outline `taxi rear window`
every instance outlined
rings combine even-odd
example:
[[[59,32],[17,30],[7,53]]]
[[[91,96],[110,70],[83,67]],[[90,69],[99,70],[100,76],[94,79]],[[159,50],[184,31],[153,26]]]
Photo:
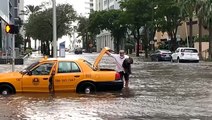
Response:
[[[77,72],[81,72],[80,68],[79,67],[75,62],[71,62],[61,61],[60,63],[59,61],[58,72],[59,73],[70,73]]]

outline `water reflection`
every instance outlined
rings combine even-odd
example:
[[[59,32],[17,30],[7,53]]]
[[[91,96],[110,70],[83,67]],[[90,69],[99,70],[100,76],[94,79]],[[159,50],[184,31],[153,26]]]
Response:
[[[129,97],[133,97],[133,95],[130,89],[123,89],[123,91],[115,92],[98,92],[95,94],[87,94],[65,93],[57,93],[53,94],[41,93],[21,93],[14,95],[6,97],[1,96],[0,98],[1,102],[1,108],[5,108],[6,110],[10,110],[10,109],[18,116],[12,116],[12,118],[31,119],[39,120],[43,118],[48,119],[74,119],[72,120],[79,119],[103,119],[99,116],[99,112],[101,113],[100,116],[103,112],[109,113],[111,112],[106,112],[108,109],[108,107],[116,108],[116,104],[121,104],[123,99]],[[7,103],[5,107],[3,104],[4,102]],[[12,107],[16,106],[16,108],[15,109]],[[7,114],[11,115],[10,113]]]
[[[121,91],[115,92],[98,92],[94,94],[59,93],[52,94],[44,93],[28,93],[18,94],[6,97],[0,96],[0,120],[20,119],[39,120],[47,119],[58,120],[77,120],[81,119],[100,120],[132,120],[136,119],[147,120],[190,120],[194,119],[207,120],[212,120],[212,84],[211,63],[201,63],[197,64],[187,63],[184,64],[172,63],[145,62],[145,63],[136,60],[132,67],[133,73],[130,77],[130,83],[129,88],[125,88]],[[113,67],[115,64],[103,64],[102,67]]]

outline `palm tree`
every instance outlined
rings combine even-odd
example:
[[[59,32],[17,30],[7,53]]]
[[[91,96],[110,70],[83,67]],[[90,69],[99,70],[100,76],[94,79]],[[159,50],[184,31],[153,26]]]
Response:
[[[79,32],[78,36],[82,36],[83,42],[83,46],[86,50],[87,52],[88,50],[88,26],[89,22],[88,18],[82,17],[77,18],[79,19],[77,31]]]
[[[204,20],[207,24],[209,32],[209,54],[208,59],[211,60],[212,60],[212,0],[203,0],[205,1],[204,8],[203,8],[205,12],[204,19]]]
[[[199,43],[199,51],[200,59],[202,59],[202,41],[201,43],[202,39],[202,30],[203,22],[204,14],[205,12],[203,8],[204,8],[204,4],[205,4],[204,0],[198,0],[196,6],[196,14],[198,18],[199,24],[198,23],[199,31],[199,39],[198,37]]]
[[[26,12],[31,15],[33,15],[39,11],[40,9],[41,11],[41,6],[27,5],[26,7],[27,11]],[[31,44],[30,35],[26,35],[27,37],[26,42],[28,42],[29,46],[29,48],[31,48]],[[37,47],[37,40],[35,40],[35,50]],[[25,43],[25,45],[26,45],[26,44]]]
[[[190,30],[189,35],[189,43],[190,41],[189,45],[190,44],[189,46],[193,46],[193,36],[192,38],[193,34],[193,23],[192,25],[194,14],[195,16],[194,12],[195,13],[197,1],[200,1],[198,0],[181,0],[180,3],[182,7],[180,8],[182,8],[182,12],[185,13],[189,20],[189,32]]]

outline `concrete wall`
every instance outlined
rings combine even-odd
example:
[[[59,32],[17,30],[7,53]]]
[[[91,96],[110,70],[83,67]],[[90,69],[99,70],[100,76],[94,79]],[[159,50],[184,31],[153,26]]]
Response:
[[[203,59],[207,59],[208,57],[208,51],[207,51],[209,48],[209,42],[202,42],[202,51],[201,51]],[[195,42],[194,45],[194,46],[200,53],[199,48],[199,42]]]

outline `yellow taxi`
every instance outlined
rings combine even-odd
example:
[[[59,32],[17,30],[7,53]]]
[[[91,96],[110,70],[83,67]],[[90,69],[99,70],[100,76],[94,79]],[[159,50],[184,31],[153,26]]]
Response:
[[[96,91],[105,90],[121,90],[123,87],[123,82],[120,78],[119,73],[112,69],[103,69],[99,68],[99,63],[106,52],[111,48],[105,47],[100,53],[93,64],[92,64],[87,61],[83,59],[77,59],[55,58],[45,58],[39,61],[32,64],[23,70],[19,72],[0,73],[0,94],[6,95],[9,94],[13,94],[19,92],[51,92],[74,91],[78,93],[92,93]]]

